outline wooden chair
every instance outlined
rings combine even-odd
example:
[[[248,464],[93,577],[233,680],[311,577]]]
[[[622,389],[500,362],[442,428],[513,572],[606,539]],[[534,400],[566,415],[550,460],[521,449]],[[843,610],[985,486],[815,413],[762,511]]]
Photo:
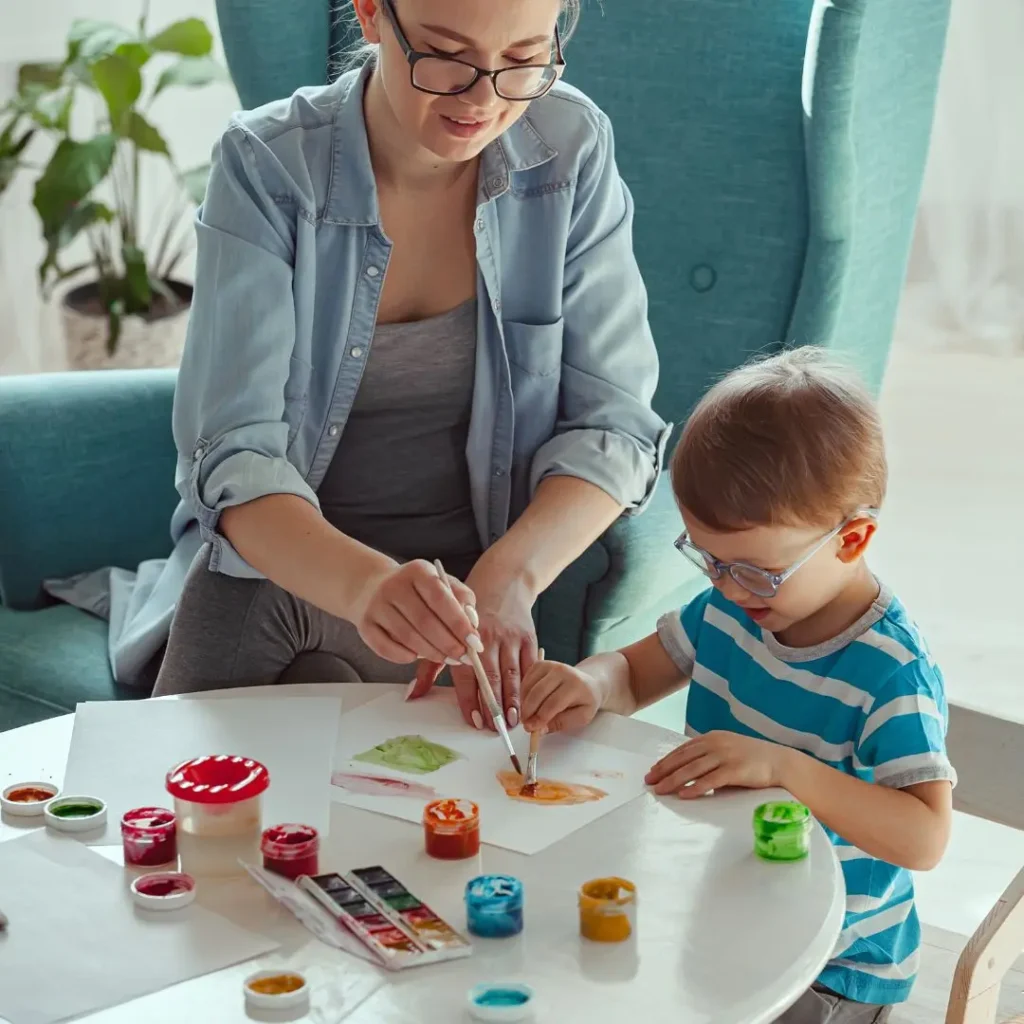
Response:
[[[954,806],[961,811],[1019,829],[1024,829],[1024,802],[1020,798],[1019,781],[1024,762],[1020,740],[1022,724],[954,704],[951,709],[948,743],[951,760],[957,765],[961,783],[954,792]],[[968,941],[957,962],[944,1024],[996,1024],[1001,981],[1024,950],[1024,872],[1022,868]],[[1024,1017],[1018,1015],[1005,1024],[1024,1024]]]

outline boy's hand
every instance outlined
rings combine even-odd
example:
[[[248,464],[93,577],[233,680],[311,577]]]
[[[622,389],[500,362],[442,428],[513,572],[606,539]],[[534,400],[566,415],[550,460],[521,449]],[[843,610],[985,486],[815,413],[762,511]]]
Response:
[[[644,781],[660,795],[675,793],[682,798],[693,798],[704,795],[711,790],[729,786],[757,789],[781,785],[781,760],[786,748],[773,743],[725,731],[713,731],[682,744],[655,764],[647,774]]]
[[[522,724],[528,732],[544,731],[549,732],[582,728],[592,721],[600,708],[600,701],[594,681],[577,669],[561,663],[544,661],[533,664],[523,679],[521,696]]]

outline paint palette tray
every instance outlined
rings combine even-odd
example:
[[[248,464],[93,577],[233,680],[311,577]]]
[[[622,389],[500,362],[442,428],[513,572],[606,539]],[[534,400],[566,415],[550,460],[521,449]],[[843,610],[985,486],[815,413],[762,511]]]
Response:
[[[471,956],[472,944],[414,895],[398,880],[379,866],[358,869],[344,874],[332,873],[300,878],[297,883],[252,864],[244,864],[250,875],[321,941],[390,970],[398,970]]]
[[[371,951],[378,962],[392,970],[462,958],[472,954],[471,943],[412,893],[383,867],[373,866],[339,874],[334,873],[300,878],[298,885],[329,911]]]

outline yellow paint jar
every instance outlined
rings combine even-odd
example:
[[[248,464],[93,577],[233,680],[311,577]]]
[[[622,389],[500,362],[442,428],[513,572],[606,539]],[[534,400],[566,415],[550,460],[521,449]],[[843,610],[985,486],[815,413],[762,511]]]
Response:
[[[583,884],[579,890],[580,932],[583,937],[596,942],[619,942],[628,939],[634,932],[636,925],[637,892],[634,884],[619,877],[609,877],[589,881]]]

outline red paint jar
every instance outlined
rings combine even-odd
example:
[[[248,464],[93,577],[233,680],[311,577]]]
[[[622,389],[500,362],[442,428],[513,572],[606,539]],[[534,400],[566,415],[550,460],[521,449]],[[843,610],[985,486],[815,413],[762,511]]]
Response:
[[[177,823],[175,814],[167,808],[145,807],[131,810],[123,815],[121,823],[124,862],[125,866],[161,866],[177,861]]]
[[[480,834],[479,807],[467,799],[438,799],[426,805],[423,815],[426,853],[437,859],[455,860],[473,857],[479,852]]]
[[[303,875],[314,876],[318,874],[319,836],[317,830],[311,826],[299,824],[280,824],[268,828],[262,833],[261,845],[263,868],[294,880]]]

